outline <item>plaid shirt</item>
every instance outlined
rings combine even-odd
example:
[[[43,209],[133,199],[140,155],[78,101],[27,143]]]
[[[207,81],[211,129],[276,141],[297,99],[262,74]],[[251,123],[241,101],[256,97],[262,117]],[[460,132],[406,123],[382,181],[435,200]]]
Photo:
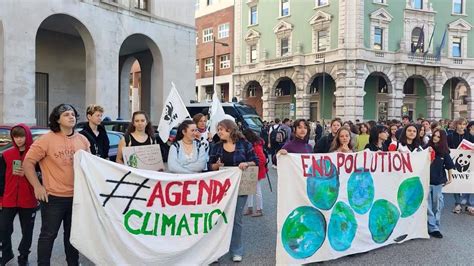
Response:
[[[237,166],[243,162],[254,162],[258,167],[258,159],[252,146],[249,142],[244,139],[241,139],[235,143],[235,151],[233,155],[233,161],[232,166]],[[223,159],[223,155],[224,151],[223,146],[224,142],[219,142],[214,145],[212,145],[209,154],[208,169],[212,169],[211,165],[217,162],[219,158]]]

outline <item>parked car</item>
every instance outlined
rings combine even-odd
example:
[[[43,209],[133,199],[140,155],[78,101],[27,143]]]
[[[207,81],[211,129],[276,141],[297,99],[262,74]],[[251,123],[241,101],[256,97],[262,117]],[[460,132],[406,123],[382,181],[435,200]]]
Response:
[[[241,123],[244,129],[249,128],[254,131],[259,135],[263,126],[263,123],[260,117],[257,113],[255,109],[251,106],[240,103],[234,102],[230,102],[228,103],[222,103],[223,108],[225,113],[235,118],[235,121]],[[206,102],[204,103],[191,103],[186,105],[186,107],[192,118],[196,113],[202,113],[207,115],[211,106],[212,102]]]
[[[116,158],[118,150],[118,146],[119,142],[123,135],[123,133],[122,132],[112,131],[107,131],[107,135],[109,139],[109,143],[110,147],[109,152],[109,159],[114,162],[116,161]]]
[[[5,150],[11,147],[12,147],[12,142],[10,134],[11,126],[0,126],[0,154]],[[49,130],[49,129],[44,127],[34,126],[30,128],[32,134],[33,140],[35,140],[40,136],[50,131]]]
[[[101,123],[105,128],[108,131],[113,131],[125,133],[127,131],[130,121],[126,120],[113,120],[111,121],[102,121],[102,123]],[[85,121],[83,122],[81,122],[77,123],[76,128],[76,130],[82,130],[86,124],[87,123],[89,122]]]

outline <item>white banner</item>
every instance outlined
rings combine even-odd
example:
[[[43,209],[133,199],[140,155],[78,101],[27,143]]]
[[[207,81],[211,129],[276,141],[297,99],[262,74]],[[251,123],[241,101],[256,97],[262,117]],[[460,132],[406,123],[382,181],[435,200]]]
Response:
[[[427,230],[427,197],[429,190],[429,176],[430,164],[428,151],[413,153],[383,152],[375,153],[367,150],[357,153],[300,154],[279,155],[278,160],[278,179],[277,234],[276,264],[300,264],[330,260],[352,254],[364,252],[395,243],[399,243],[416,238],[429,238]]]
[[[453,180],[450,184],[443,187],[443,193],[474,193],[474,178],[473,174],[474,156],[474,151],[470,150],[450,149],[450,155],[453,160],[455,167],[452,171]]]
[[[172,174],[132,168],[104,160],[83,151],[76,152],[74,160],[75,182],[71,237],[71,243],[83,254],[97,265],[175,265],[179,264],[198,265],[209,264],[228,252],[230,243],[241,172],[238,168],[227,169],[222,171],[196,174]]]

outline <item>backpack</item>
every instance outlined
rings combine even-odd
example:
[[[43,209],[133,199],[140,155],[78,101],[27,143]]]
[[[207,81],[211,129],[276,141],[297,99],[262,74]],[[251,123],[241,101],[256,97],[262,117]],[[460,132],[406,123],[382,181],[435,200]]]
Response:
[[[271,128],[273,129],[270,134],[270,142],[273,143],[271,144],[276,143],[276,139],[277,133],[281,126],[282,125],[277,125],[279,126],[275,129],[276,128]]]
[[[284,129],[279,126],[276,130],[275,142],[281,144],[285,142],[287,138],[287,133]]]

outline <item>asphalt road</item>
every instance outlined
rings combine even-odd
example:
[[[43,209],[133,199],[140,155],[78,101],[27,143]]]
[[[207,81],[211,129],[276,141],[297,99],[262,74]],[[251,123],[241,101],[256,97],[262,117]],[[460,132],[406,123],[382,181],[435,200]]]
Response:
[[[454,202],[452,195],[445,195],[445,206],[442,217],[441,230],[444,235],[444,239],[414,240],[408,241],[402,244],[392,245],[377,249],[364,254],[360,254],[322,263],[329,265],[345,265],[349,264],[364,265],[383,265],[387,264],[394,265],[474,265],[474,216],[470,216],[464,213],[459,215],[451,213]],[[276,225],[276,205],[277,197],[276,193],[277,181],[276,170],[270,168],[270,174],[273,187],[273,191],[271,194],[267,181],[263,187],[264,199],[264,215],[260,217],[244,217],[244,239],[245,255],[241,265],[275,265]],[[52,257],[52,265],[66,265],[61,231],[56,240]],[[41,223],[40,214],[36,221],[32,252],[29,257],[31,265],[36,265],[37,250],[37,240]],[[13,237],[13,247],[18,247],[21,235],[18,219],[15,220],[15,231]],[[228,254],[218,260],[220,265],[233,264]],[[81,255],[81,265],[93,265],[93,264]],[[16,259],[11,261],[8,265],[16,265]],[[17,250],[14,251],[17,256]]]

